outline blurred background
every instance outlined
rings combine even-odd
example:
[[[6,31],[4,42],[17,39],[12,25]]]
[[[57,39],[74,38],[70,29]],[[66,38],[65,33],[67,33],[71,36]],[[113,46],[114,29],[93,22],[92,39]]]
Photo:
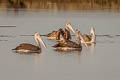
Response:
[[[119,11],[120,9],[120,0],[0,0],[0,8],[1,8],[7,11],[8,8],[13,9],[23,8],[24,9],[44,9],[59,10],[106,10],[115,11]]]

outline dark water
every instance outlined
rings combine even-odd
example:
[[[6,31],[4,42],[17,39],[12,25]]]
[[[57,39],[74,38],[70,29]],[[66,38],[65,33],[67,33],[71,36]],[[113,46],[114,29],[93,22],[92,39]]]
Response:
[[[3,80],[41,80],[39,79],[46,80],[81,80],[79,79],[86,80],[119,80],[120,78],[120,62],[119,64],[120,56],[120,23],[120,13],[103,11],[94,11],[96,12],[88,11],[82,11],[84,12],[78,11],[63,11],[57,12],[59,11],[35,10],[27,10],[20,9],[17,13],[12,10],[7,11],[1,11],[0,14],[0,52],[1,50],[0,57],[0,79]],[[73,52],[62,52],[54,51],[54,50],[51,46],[55,44],[57,42],[49,40],[48,41],[47,37],[43,36],[42,37],[47,45],[48,48],[46,50],[42,45],[42,53],[40,54],[30,54],[28,55],[15,53],[10,49],[14,48],[21,43],[25,42],[35,44],[35,43],[34,39],[32,35],[36,32],[38,32],[42,35],[45,35],[50,32],[54,30],[56,30],[60,28],[64,28],[65,26],[66,21],[70,21],[74,29],[78,29],[83,33],[89,34],[89,31],[90,27],[95,27],[97,37],[97,41],[96,45],[93,45],[87,48],[83,45],[83,50],[80,52],[75,51]],[[73,35],[73,40],[76,41],[74,37]]]

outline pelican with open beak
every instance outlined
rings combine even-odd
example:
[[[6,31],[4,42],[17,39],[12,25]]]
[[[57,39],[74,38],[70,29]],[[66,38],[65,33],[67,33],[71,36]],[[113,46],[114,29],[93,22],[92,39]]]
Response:
[[[27,43],[23,43],[18,46],[14,49],[11,49],[19,53],[40,53],[41,52],[41,48],[40,43],[41,42],[44,47],[47,48],[46,45],[38,32],[37,31],[34,35],[34,38],[37,44],[37,46]]]

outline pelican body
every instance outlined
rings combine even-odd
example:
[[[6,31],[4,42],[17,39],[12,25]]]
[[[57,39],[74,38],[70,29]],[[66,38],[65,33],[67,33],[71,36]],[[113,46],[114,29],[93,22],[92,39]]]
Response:
[[[57,40],[57,31],[52,31],[51,33],[47,34],[48,39],[53,40]]]
[[[20,53],[40,53],[41,52],[41,48],[40,43],[41,42],[46,49],[46,45],[42,39],[39,33],[35,33],[34,36],[34,38],[37,44],[37,46],[32,44],[27,43],[23,43],[16,47],[17,48],[11,49],[13,50]]]
[[[82,50],[82,46],[81,45],[69,40],[65,40],[67,41],[62,41],[53,46],[55,48],[57,49],[55,50],[66,51],[77,51],[75,50],[80,51]]]
[[[78,43],[68,40],[64,39],[64,36],[63,38],[61,33],[60,36],[62,37],[61,40],[62,41],[60,41],[52,47],[56,48],[56,50],[63,51],[81,51],[82,49],[80,36],[79,38],[79,32],[76,32],[76,35],[78,36],[76,36],[78,40]]]
[[[82,36],[85,41],[85,43],[88,43],[86,44],[96,43],[96,39],[95,30],[92,26],[90,30],[90,35],[84,34]],[[84,43],[84,42],[81,41],[81,43]]]
[[[60,28],[58,31],[54,31],[50,33],[46,36],[48,36],[48,39],[55,40],[60,40],[60,34],[63,34],[63,36],[66,40],[70,40],[71,39],[70,30],[68,26],[66,25],[66,28],[64,30]],[[69,23],[65,23],[67,24]]]

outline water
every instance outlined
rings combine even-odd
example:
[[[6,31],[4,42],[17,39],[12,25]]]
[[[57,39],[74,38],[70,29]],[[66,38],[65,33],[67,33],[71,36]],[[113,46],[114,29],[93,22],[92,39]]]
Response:
[[[0,46],[0,52],[1,50],[0,57],[0,79],[3,80],[41,80],[39,79],[46,80],[81,80],[79,79],[86,80],[119,80],[120,78],[120,62],[119,64],[120,56],[119,50],[120,48],[120,21],[120,15],[119,13],[98,11],[94,12],[89,11],[85,12],[73,11],[59,11],[61,12],[53,11],[48,11],[44,10],[38,11],[30,10],[26,11],[22,10],[16,13],[16,12],[10,10],[9,12],[5,12],[5,11],[0,12]],[[47,37],[43,36],[42,37],[47,45],[47,49],[45,49],[42,45],[42,53],[40,54],[22,54],[14,53],[11,49],[15,48],[18,45],[25,42],[35,44],[35,42],[32,35],[36,32],[38,32],[42,35],[45,35],[50,32],[54,30],[56,30],[60,28],[64,28],[65,26],[66,21],[70,21],[74,29],[78,29],[83,33],[84,33],[88,34],[89,32],[90,27],[95,27],[97,37],[97,41],[96,45],[93,45],[88,48],[87,48],[83,45],[83,50],[80,52],[75,51],[73,52],[59,52],[54,50],[51,46],[55,44],[57,42],[49,40],[48,41]],[[3,26],[15,26],[13,27],[1,27]]]

